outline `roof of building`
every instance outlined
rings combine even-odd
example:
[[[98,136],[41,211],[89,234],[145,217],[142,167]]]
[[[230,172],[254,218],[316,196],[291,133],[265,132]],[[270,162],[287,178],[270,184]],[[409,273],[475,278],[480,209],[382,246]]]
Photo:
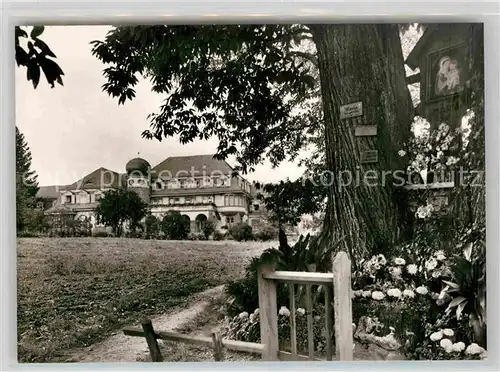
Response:
[[[40,186],[36,196],[39,198],[48,199],[57,199],[59,196],[59,192],[63,190],[68,186],[66,185],[61,186],[56,185],[52,186]]]
[[[213,154],[208,155],[199,155],[187,156],[169,157],[154,167],[152,170],[157,176],[161,173],[165,173],[162,178],[174,178],[193,177],[207,175],[205,176],[213,175],[215,176],[221,173],[225,175],[233,173],[234,170],[226,161],[215,159]]]
[[[145,159],[138,157],[128,161],[125,168],[128,173],[135,171],[142,171],[149,170],[151,167],[149,163]]]
[[[111,188],[115,188],[124,185],[125,177],[126,175],[115,172],[102,167],[97,169],[81,179],[74,183],[65,187],[65,190],[79,190],[90,189]]]

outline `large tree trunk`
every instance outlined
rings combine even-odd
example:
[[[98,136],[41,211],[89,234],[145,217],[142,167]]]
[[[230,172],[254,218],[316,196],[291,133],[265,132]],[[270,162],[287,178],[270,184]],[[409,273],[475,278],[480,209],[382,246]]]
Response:
[[[406,167],[398,152],[409,137],[413,108],[405,78],[404,63],[399,36],[399,25],[365,25],[361,24],[341,25],[310,25],[316,45],[321,83],[325,125],[326,164],[333,177],[330,181],[329,196],[324,224],[324,234],[333,244],[343,238],[337,249],[346,251],[352,255],[385,250],[400,238],[406,219],[405,193],[399,188],[394,187],[393,172],[400,171],[394,175],[402,178]],[[363,106],[363,117],[340,120],[340,106],[361,101]],[[373,137],[355,137],[355,125],[371,124],[377,126],[377,135]],[[360,151],[378,149],[378,163],[360,164]],[[353,181],[349,183],[349,176]]]

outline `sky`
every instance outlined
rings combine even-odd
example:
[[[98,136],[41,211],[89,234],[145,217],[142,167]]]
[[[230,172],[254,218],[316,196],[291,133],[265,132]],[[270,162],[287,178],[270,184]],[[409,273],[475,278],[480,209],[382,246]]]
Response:
[[[183,145],[176,138],[166,139],[162,141],[143,139],[140,133],[149,128],[148,114],[156,112],[162,102],[162,96],[151,92],[149,81],[143,81],[136,87],[137,95],[135,99],[119,106],[117,100],[110,97],[100,89],[105,81],[102,72],[104,65],[91,54],[91,41],[103,39],[110,28],[106,26],[55,26],[46,27],[41,39],[45,41],[57,57],[57,62],[64,72],[63,85],[51,89],[42,74],[39,86],[34,90],[32,83],[27,81],[25,68],[16,68],[16,124],[25,137],[32,154],[32,169],[38,173],[39,186],[70,184],[101,167],[124,173],[127,161],[139,155],[154,166],[170,156],[179,156],[212,154],[216,152],[218,140],[198,141]],[[274,182],[287,178],[296,179],[304,172],[297,164],[286,162],[274,170],[269,163],[258,166],[254,172],[245,176],[249,181]],[[236,165],[229,159],[230,165]]]
[[[162,96],[152,92],[149,81],[142,81],[136,88],[136,98],[121,105],[102,91],[101,86],[105,82],[102,71],[105,66],[91,54],[91,41],[104,39],[110,26],[53,26],[45,28],[42,38],[57,56],[57,61],[65,73],[63,77],[64,86],[49,87],[43,75],[36,91],[26,77],[26,68],[16,68],[16,124],[25,137],[32,154],[32,169],[37,171],[39,186],[71,184],[98,168],[103,167],[119,172],[124,172],[127,161],[139,155],[154,166],[170,156],[181,156],[211,154],[216,152],[217,140],[197,141],[183,145],[175,138],[165,139],[161,142],[142,138],[141,133],[150,126],[146,116],[158,109],[162,102]],[[274,182],[287,178],[294,180],[301,176],[304,170],[295,163],[283,162],[275,169],[267,162],[245,176],[249,181]],[[402,42],[405,58],[420,36],[418,31],[410,29]],[[418,92],[412,92],[413,96],[418,97]],[[236,164],[228,159],[231,166]]]

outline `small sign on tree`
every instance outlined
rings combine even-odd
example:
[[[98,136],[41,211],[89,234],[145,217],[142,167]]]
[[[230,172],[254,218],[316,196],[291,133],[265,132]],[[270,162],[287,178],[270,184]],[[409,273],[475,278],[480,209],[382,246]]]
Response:
[[[346,105],[340,106],[340,119],[344,119],[356,117],[360,116],[363,114],[362,109],[362,102],[357,102],[355,103],[348,104]]]

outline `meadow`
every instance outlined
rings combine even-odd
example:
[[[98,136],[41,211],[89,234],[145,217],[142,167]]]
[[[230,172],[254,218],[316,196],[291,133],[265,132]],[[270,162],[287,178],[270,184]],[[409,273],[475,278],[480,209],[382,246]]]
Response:
[[[65,360],[72,350],[92,345],[108,337],[125,325],[136,323],[143,317],[157,315],[172,309],[188,306],[191,295],[241,277],[250,258],[259,254],[274,243],[221,241],[163,241],[115,238],[20,238],[17,245],[18,299],[18,362],[60,362]]]

